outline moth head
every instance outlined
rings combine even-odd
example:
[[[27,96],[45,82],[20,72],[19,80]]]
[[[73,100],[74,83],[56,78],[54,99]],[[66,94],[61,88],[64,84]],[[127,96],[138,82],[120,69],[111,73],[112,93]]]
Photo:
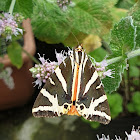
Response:
[[[77,47],[75,50],[75,51],[80,52],[78,51],[82,52],[83,50],[82,44],[78,46]]]

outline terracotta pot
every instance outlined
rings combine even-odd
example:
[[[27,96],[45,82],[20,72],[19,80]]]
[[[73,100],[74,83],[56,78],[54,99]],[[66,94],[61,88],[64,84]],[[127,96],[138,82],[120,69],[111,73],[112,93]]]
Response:
[[[31,97],[33,93],[33,83],[32,85],[33,79],[29,70],[32,66],[32,60],[24,53],[22,53],[22,56],[24,63],[22,67],[23,68],[18,69],[14,66],[11,63],[9,57],[8,59],[8,55],[5,55],[4,58],[0,58],[0,62],[3,63],[7,68],[7,66],[12,68],[13,72],[12,71],[12,76],[14,80],[15,86],[13,90],[10,90],[0,78],[0,110],[2,110],[19,106],[24,105]],[[25,30],[24,39],[24,49],[33,56],[35,54],[35,50],[36,51],[34,38],[31,26],[30,21],[29,19],[23,21],[23,26]]]

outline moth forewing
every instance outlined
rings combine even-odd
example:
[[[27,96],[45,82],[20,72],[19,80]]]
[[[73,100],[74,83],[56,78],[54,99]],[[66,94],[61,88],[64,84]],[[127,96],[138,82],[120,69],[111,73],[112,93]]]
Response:
[[[56,69],[54,72],[46,82],[45,86],[41,90],[36,100],[32,111],[34,116],[37,117],[51,117],[60,116],[64,114],[73,115],[83,116],[84,118],[89,120],[92,121],[97,121],[104,124],[108,124],[109,123],[111,119],[109,106],[107,100],[107,96],[106,96],[100,79],[97,72],[94,67],[92,63],[85,52],[84,51],[81,46],[78,46],[65,60],[65,61],[60,64]]]
[[[51,117],[60,116],[63,114],[67,114],[68,110],[69,110],[72,103],[71,100],[71,86],[67,86],[69,85],[72,85],[72,69],[70,57],[69,57],[65,59],[64,64],[63,62],[56,68],[54,72],[47,80],[44,86],[41,90],[35,102],[33,107],[32,112],[35,117]]]
[[[91,121],[97,121],[101,123],[105,124],[109,123],[111,119],[110,115],[110,111],[109,106],[107,101],[107,97],[105,94],[103,86],[97,72],[94,67],[92,63],[86,54],[85,55],[85,60],[83,61],[83,65],[84,69],[79,72],[81,72],[80,87],[80,92],[78,98],[77,105],[77,109],[80,115],[81,115],[86,119],[90,120]]]

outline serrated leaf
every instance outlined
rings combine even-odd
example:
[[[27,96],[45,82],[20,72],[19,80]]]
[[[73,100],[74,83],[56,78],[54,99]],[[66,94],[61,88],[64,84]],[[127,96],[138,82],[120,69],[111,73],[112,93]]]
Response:
[[[37,2],[35,6],[34,5],[34,10],[33,14],[32,21],[33,30],[35,34],[35,36],[42,40],[47,42],[48,43],[59,43],[61,42],[69,35],[71,27],[70,27],[67,19],[66,18],[65,12],[64,12],[54,3],[50,3],[42,0],[42,1]]]
[[[33,13],[33,4],[32,0],[16,0],[15,5],[13,11],[14,12],[22,14],[25,18],[30,18],[32,13]],[[11,1],[12,0],[7,0],[5,8],[5,11],[8,12],[10,7]]]
[[[68,18],[72,21],[73,27],[73,29],[77,29],[79,31],[87,34],[91,33],[103,35],[104,34],[107,32],[108,32],[112,25],[112,21],[110,13],[109,8],[107,8],[107,5],[102,2],[98,1],[90,0],[91,1],[83,0],[82,0],[77,2],[75,7],[69,9],[70,18]]]
[[[135,42],[136,32],[136,28],[133,24],[133,22],[132,17],[129,16],[125,18],[122,18],[120,22],[117,24],[115,24],[113,30],[111,32],[110,51],[111,49],[112,53],[107,59],[117,57],[122,57],[122,59],[118,62],[112,64],[108,66],[108,69],[111,69],[113,72],[112,76],[115,78],[106,77],[106,78],[102,80],[104,85],[105,89],[106,92],[110,93],[118,88],[122,79],[122,78],[121,74],[123,73],[126,66],[127,53],[135,49]]]
[[[122,62],[118,62],[114,63],[108,66],[108,69],[110,69],[114,72],[113,73],[111,76],[114,78],[108,77],[107,77],[103,79],[102,80],[102,81],[104,85],[105,92],[110,93],[114,91],[116,91],[119,86],[122,79],[121,72],[122,74]]]
[[[22,49],[20,45],[16,42],[12,42],[8,47],[7,49],[8,53],[8,57],[9,57],[13,65],[17,67],[17,68],[21,68],[22,64],[23,64],[22,55]]]
[[[134,25],[137,26],[137,31],[136,32],[137,36],[136,37],[136,48],[140,48],[140,0],[138,0],[138,2],[130,9],[129,13],[130,17],[131,15],[134,21]]]
[[[68,6],[66,11],[61,10],[56,3],[43,0],[41,1],[36,1],[34,8],[34,12],[32,18],[32,23],[34,32],[36,37],[48,43],[60,43],[60,42],[64,44],[69,45],[77,44],[76,39],[76,38],[81,42],[87,34],[92,33],[97,33],[101,35],[106,34],[104,33],[108,32],[111,27],[112,23],[111,16],[109,10],[106,5],[101,2],[95,2],[94,0],[88,1],[84,0],[78,1],[74,1],[75,5],[76,6]],[[70,44],[74,39],[75,41],[76,42]]]
[[[114,57],[123,56],[121,57],[126,57],[126,54],[134,49],[135,49],[135,44],[136,32],[136,28],[133,24],[133,20],[131,16],[127,16],[129,17],[122,18],[120,22],[117,24],[115,24],[113,30],[111,32],[111,38],[110,45],[109,45],[112,52],[112,54]]]

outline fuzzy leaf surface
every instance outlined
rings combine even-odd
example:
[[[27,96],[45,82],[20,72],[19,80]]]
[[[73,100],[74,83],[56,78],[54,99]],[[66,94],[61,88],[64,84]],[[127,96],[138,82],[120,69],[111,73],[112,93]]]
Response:
[[[23,0],[25,1],[21,0],[16,0],[16,1],[13,12],[19,13],[23,15],[26,19],[27,18],[31,17],[31,15],[33,12],[33,4],[32,0]],[[11,1],[12,0],[6,0],[5,11],[6,12],[8,12],[10,7]]]
[[[134,21],[134,25],[137,26],[136,35],[137,33],[136,40],[136,48],[140,48],[140,0],[131,8],[130,12],[129,10],[129,15],[132,16],[132,17]]]
[[[17,67],[18,69],[21,68],[22,64],[23,64],[22,55],[22,49],[20,45],[16,42],[12,42],[8,47],[7,49],[8,53],[8,55],[13,65]]]
[[[122,79],[122,75],[121,75],[126,67],[126,63],[127,57],[126,58],[127,53],[128,53],[135,49],[136,30],[136,28],[133,24],[133,21],[131,16],[129,16],[125,18],[120,19],[122,20],[117,24],[115,24],[113,30],[112,29],[111,34],[110,49],[112,52],[112,54],[106,59],[111,59],[115,57],[122,57],[122,59],[118,62],[111,64],[108,67],[108,69],[112,69],[113,73],[112,75],[114,78],[107,77],[102,80],[104,85],[105,89],[106,92],[110,93],[116,90],[119,86]]]
[[[118,24],[115,24],[113,30],[111,32],[111,39],[110,43],[109,47],[110,45],[110,50],[112,51],[112,55],[115,57],[116,57],[120,56],[125,57],[126,54],[131,51],[135,49],[135,45],[136,41],[135,43],[136,35],[136,28],[133,23],[133,20],[131,16],[127,16],[129,17],[122,18]]]
[[[70,46],[74,43],[69,43],[75,40],[76,40],[74,36],[75,35],[77,39],[81,41],[85,36],[86,35],[91,33],[103,35],[107,32],[108,32],[112,25],[112,21],[110,13],[109,8],[107,8],[107,4],[100,1],[96,2],[93,0],[88,1],[84,0],[78,1],[73,1],[74,5],[75,6],[67,6],[67,10],[65,10],[65,11],[58,7],[58,6],[53,0],[52,2],[43,0],[41,1],[36,1],[35,3],[34,10],[32,18],[32,23],[34,32],[36,37],[48,43],[62,43]]]
[[[68,23],[68,20],[66,18],[66,13],[61,10],[55,3],[51,3],[43,0],[41,1],[36,1],[36,5],[34,6],[34,10],[32,18],[32,24],[34,33],[36,37],[42,40],[47,42],[48,43],[59,43],[63,41],[69,34],[70,32],[70,28],[71,28]]]

